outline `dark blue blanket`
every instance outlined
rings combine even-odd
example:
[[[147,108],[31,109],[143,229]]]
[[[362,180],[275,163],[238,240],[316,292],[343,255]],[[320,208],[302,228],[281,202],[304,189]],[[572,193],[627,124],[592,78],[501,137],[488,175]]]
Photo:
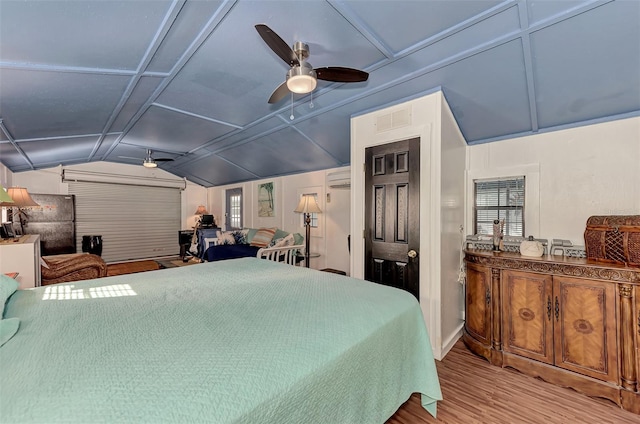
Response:
[[[247,244],[238,244],[236,245],[224,245],[212,246],[207,249],[205,255],[207,262],[246,257],[255,257],[260,247],[251,246]]]

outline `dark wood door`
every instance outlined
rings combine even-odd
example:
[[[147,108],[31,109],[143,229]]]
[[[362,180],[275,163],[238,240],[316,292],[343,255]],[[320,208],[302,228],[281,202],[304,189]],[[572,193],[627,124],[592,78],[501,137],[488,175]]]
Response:
[[[399,288],[408,291],[419,299],[419,241],[420,145],[419,138],[415,138],[368,148],[365,153],[365,207],[367,212],[365,216],[365,276],[367,280]]]

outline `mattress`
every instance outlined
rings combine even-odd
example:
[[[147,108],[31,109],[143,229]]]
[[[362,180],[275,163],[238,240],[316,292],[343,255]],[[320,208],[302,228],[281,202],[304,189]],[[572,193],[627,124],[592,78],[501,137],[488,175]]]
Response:
[[[434,415],[441,394],[429,340],[419,305],[413,296],[400,290],[339,275],[252,258],[245,258],[43,287],[15,292],[6,303],[5,318],[20,318],[20,330],[0,348],[0,422],[155,423],[168,422],[249,423],[384,423],[413,392],[422,393],[423,406]]]

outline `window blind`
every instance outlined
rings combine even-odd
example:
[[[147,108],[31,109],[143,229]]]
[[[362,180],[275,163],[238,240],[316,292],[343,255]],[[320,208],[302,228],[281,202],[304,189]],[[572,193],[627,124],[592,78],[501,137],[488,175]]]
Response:
[[[515,236],[524,236],[524,224],[525,176],[496,180],[474,181],[475,201],[474,209],[475,221],[475,234],[493,234],[493,221],[497,219],[505,221],[504,230],[504,235]]]
[[[69,182],[69,194],[76,195],[76,243],[78,253],[82,248],[82,235],[101,235],[103,244],[102,258],[107,262],[116,262],[165,256],[179,254],[178,232],[181,227],[181,200],[180,189],[172,188],[89,182]]]

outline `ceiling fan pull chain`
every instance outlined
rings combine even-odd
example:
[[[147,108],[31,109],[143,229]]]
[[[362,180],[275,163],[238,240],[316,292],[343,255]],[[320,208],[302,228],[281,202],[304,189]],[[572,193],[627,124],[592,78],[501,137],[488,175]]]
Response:
[[[294,120],[294,116],[293,101],[293,92],[291,92],[291,111],[290,120]]]
[[[311,96],[310,100],[310,104],[309,105],[310,109],[313,109],[314,108],[313,97],[313,91],[311,91],[310,96]]]

